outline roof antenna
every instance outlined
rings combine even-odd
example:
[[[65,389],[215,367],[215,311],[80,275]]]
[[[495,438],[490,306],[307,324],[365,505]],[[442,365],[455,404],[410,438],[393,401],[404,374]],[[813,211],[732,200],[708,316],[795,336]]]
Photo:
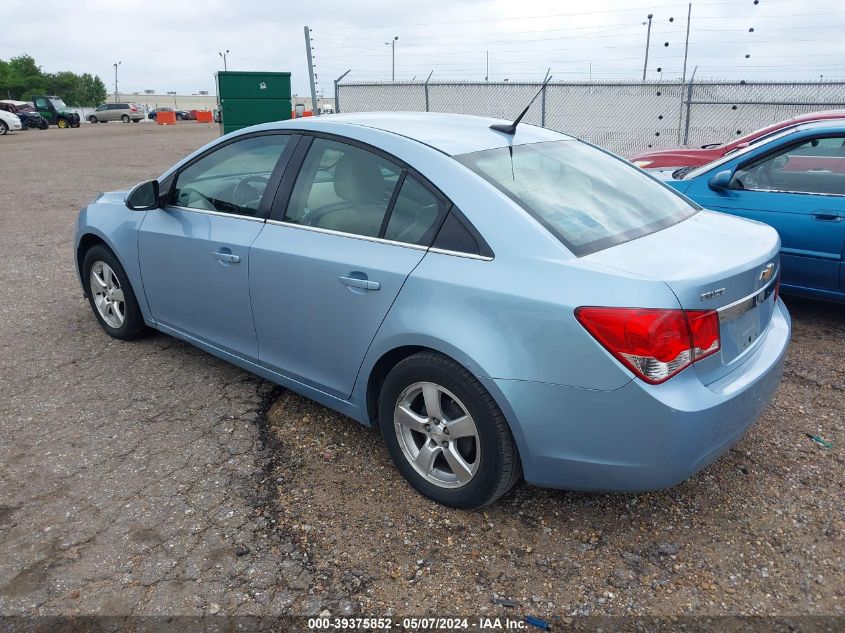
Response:
[[[545,88],[547,84],[551,81],[552,77],[547,72],[547,77],[538,91],[517,118],[511,124],[495,124],[490,126],[490,129],[510,135],[514,135],[518,124],[519,124],[533,103]]]

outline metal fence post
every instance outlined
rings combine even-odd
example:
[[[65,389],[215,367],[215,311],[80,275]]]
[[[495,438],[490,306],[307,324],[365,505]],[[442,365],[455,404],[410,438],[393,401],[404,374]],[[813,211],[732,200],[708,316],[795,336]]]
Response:
[[[548,68],[541,90],[542,91],[541,100],[541,127],[545,127],[546,115],[546,82],[549,78],[550,68]]]
[[[694,79],[697,69],[697,65],[694,69],[689,82],[687,90],[686,116],[684,134],[683,144],[684,146],[688,145],[691,114],[692,97],[694,84]]]
[[[433,73],[433,69],[428,76],[424,84],[425,100],[425,111],[429,113],[429,82],[431,77]]]
[[[341,76],[334,80],[335,96],[335,113],[340,113],[339,98],[339,82],[351,72],[351,69],[349,69],[341,75]]]

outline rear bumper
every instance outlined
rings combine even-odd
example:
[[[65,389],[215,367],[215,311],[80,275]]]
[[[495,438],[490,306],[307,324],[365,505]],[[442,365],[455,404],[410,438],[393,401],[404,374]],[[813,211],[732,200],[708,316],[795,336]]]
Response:
[[[693,367],[661,385],[649,385],[635,379],[616,391],[602,391],[533,382],[490,379],[485,380],[493,392],[501,394],[519,446],[526,480],[538,486],[584,490],[634,492],[666,488],[681,482],[710,464],[739,440],[770,403],[781,378],[785,354],[791,331],[790,317],[783,303],[779,301],[765,336],[749,359],[730,374],[707,386],[700,381]]]

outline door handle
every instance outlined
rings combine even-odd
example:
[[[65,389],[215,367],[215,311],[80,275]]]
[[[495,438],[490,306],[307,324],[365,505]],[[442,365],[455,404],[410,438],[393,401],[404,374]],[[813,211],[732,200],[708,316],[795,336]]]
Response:
[[[222,262],[233,263],[240,263],[240,256],[232,254],[233,253],[219,252],[216,251],[212,253],[214,257]]]
[[[340,279],[341,283],[349,287],[367,290],[380,290],[380,283],[375,281],[371,281],[367,279],[352,277],[341,276]]]
[[[821,221],[834,222],[841,222],[845,217],[840,212],[834,211],[819,211],[812,214],[811,216],[813,220]]]

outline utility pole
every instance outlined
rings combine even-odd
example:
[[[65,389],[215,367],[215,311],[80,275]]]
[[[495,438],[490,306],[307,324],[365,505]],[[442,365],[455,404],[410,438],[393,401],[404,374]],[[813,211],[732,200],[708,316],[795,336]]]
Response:
[[[118,78],[118,68],[122,63],[122,61],[113,64],[115,71],[115,102],[119,101]]]
[[[487,50],[486,53],[486,68],[485,81],[489,81],[489,50]]]
[[[224,65],[224,71],[227,71],[227,56],[230,51],[228,50],[227,48],[225,52],[218,52],[219,56],[223,59]]]
[[[395,44],[398,39],[398,36],[394,36],[394,38],[389,42],[385,42],[385,45],[391,45],[392,49],[392,72],[391,81],[395,83]]]
[[[311,95],[312,105],[312,114],[315,116],[319,116],[317,102],[314,69],[312,51],[311,45],[310,28],[305,25],[304,30],[309,75]]]
[[[683,119],[684,105],[684,88],[686,81],[686,75],[688,55],[688,51],[690,28],[691,10],[692,4],[691,1],[688,5],[688,14],[686,30],[685,48],[683,66],[681,92],[681,99],[679,116],[678,139],[679,144],[681,140],[681,124]]]
[[[646,76],[648,60],[650,41],[650,34],[652,23],[653,14],[649,13],[647,17],[648,20],[647,25],[647,39],[645,53],[645,58],[642,77],[642,81],[646,81]]]

